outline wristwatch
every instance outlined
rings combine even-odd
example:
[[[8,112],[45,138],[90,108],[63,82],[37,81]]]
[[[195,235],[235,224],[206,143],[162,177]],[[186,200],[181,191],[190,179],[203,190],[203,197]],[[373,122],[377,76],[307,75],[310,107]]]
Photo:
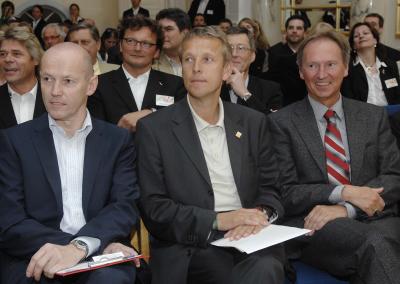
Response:
[[[70,242],[70,244],[71,244],[76,247],[76,248],[80,250],[84,250],[85,252],[85,256],[81,259],[85,259],[87,257],[89,252],[89,248],[87,244],[83,241],[78,239],[75,239]]]

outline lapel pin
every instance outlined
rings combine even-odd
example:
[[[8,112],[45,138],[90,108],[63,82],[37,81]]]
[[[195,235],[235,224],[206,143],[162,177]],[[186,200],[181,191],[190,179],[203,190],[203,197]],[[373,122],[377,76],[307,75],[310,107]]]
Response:
[[[160,80],[159,83],[159,85],[163,86],[163,84]]]
[[[385,73],[385,69],[382,69],[381,72],[384,76]]]
[[[238,131],[237,131],[235,135],[238,139],[240,139],[242,135],[242,133]]]

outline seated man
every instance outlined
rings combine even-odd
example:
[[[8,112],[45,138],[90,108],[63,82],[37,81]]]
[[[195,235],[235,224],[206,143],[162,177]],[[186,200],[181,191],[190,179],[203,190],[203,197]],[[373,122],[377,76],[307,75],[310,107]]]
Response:
[[[250,65],[254,61],[256,56],[255,53],[256,49],[253,35],[246,29],[237,27],[233,27],[226,32],[228,43],[230,44],[232,51],[232,73],[227,80],[227,84],[224,84],[221,91],[221,98],[224,100],[239,104],[244,105],[267,114],[268,114],[277,110],[282,106],[282,95],[279,84],[275,82],[264,80],[249,74]]]
[[[280,169],[280,181],[283,201],[286,213],[286,224],[313,230],[313,235],[288,242],[289,254],[300,254],[301,260],[337,276],[349,278],[351,283],[398,283],[400,276],[400,220],[397,216],[400,196],[400,158],[396,143],[390,129],[386,113],[383,108],[345,98],[340,93],[340,88],[343,78],[347,76],[350,51],[349,43],[336,31],[327,31],[314,34],[306,38],[298,50],[298,61],[301,77],[306,83],[308,96],[304,99],[268,116]]]
[[[86,108],[87,97],[94,93],[97,85],[97,76],[94,76],[90,57],[84,49],[72,43],[62,43],[49,49],[42,58],[40,75],[44,103],[48,113],[34,120],[0,132],[0,267],[1,283],[71,283],[134,283],[135,275],[135,267],[129,263],[80,274],[73,278],[60,278],[51,280],[57,271],[70,267],[93,254],[121,251],[126,255],[136,254],[133,249],[122,244],[129,244],[129,234],[138,217],[135,201],[139,196],[135,172],[135,153],[131,134],[125,130],[91,118]]]
[[[278,178],[277,166],[270,144],[270,137],[266,131],[266,118],[264,114],[236,104],[225,103],[219,98],[222,82],[231,75],[230,60],[231,56],[230,47],[223,32],[211,27],[194,28],[185,38],[182,47],[183,77],[188,96],[176,104],[139,120],[136,140],[138,147],[138,166],[142,199],[140,204],[146,226],[153,237],[151,244],[152,255],[150,261],[153,283],[172,283],[176,284],[191,283],[284,283],[283,263],[284,255],[281,244],[248,255],[232,249],[215,247],[208,244],[219,235],[236,240],[258,232],[283,213],[275,185]]]

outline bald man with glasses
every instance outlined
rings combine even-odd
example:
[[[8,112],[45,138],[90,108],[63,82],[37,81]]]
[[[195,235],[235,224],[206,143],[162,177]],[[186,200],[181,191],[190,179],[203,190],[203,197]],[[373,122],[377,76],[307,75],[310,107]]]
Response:
[[[88,100],[88,107],[93,115],[96,117],[118,125],[131,131],[136,131],[136,124],[139,119],[152,113],[157,110],[170,105],[182,98],[186,92],[181,78],[176,76],[157,71],[151,68],[153,60],[159,56],[160,48],[162,45],[162,38],[160,29],[153,20],[141,16],[137,16],[123,21],[120,36],[120,48],[123,60],[122,66],[117,70],[106,73],[99,77],[99,84],[95,94]]]

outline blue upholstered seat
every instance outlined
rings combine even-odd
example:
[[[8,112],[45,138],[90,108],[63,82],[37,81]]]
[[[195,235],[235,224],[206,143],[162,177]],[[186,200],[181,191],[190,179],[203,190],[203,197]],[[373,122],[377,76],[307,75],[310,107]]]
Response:
[[[339,280],[336,278],[327,273],[312,267],[303,263],[299,261],[293,261],[292,264],[296,271],[297,275],[297,279],[296,284],[348,284],[348,282]],[[290,283],[287,279],[285,284],[290,284]]]

